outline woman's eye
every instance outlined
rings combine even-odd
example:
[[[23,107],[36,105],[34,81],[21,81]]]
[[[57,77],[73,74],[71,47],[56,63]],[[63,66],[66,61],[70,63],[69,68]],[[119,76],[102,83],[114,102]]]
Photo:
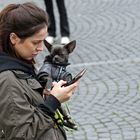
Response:
[[[40,44],[37,42],[33,42],[34,45]]]

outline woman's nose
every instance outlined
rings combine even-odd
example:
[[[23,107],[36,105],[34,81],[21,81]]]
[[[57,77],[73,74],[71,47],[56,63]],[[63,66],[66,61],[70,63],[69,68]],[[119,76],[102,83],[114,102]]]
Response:
[[[43,51],[43,43],[41,43],[37,46],[36,50],[39,51]]]

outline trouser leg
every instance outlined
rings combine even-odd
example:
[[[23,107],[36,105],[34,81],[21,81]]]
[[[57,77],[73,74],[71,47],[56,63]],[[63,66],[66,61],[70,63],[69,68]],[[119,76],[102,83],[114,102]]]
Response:
[[[57,37],[56,36],[56,26],[54,14],[53,5],[53,1],[51,0],[44,0],[46,6],[46,10],[48,14],[49,18],[49,25],[48,30],[49,36]]]
[[[61,36],[68,36],[69,38],[70,32],[68,20],[67,13],[64,0],[56,0],[57,4],[60,17],[60,28]]]

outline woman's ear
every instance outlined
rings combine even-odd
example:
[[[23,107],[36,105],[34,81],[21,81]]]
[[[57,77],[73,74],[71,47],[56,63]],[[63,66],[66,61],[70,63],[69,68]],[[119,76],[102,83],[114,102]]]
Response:
[[[10,32],[10,40],[13,45],[15,45],[17,42],[19,38],[16,34],[12,32],[11,34]]]

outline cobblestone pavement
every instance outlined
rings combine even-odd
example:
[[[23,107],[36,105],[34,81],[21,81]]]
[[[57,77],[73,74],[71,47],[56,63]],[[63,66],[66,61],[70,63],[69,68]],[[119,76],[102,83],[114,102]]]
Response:
[[[75,39],[77,42],[77,47],[70,58],[71,65],[69,67],[69,71],[71,71],[74,75],[84,67],[87,67],[87,72],[81,81],[81,82],[70,102],[70,107],[73,115],[79,126],[79,130],[72,133],[68,133],[68,140],[140,140],[140,0],[70,0],[66,0],[66,4],[67,8],[71,31],[71,39]],[[6,3],[15,2],[20,2],[20,0],[1,0],[0,5],[1,9]],[[43,0],[33,0],[39,4],[43,9],[44,7]],[[40,63],[46,53],[45,50],[39,58]],[[57,40],[59,42],[59,34]]]

